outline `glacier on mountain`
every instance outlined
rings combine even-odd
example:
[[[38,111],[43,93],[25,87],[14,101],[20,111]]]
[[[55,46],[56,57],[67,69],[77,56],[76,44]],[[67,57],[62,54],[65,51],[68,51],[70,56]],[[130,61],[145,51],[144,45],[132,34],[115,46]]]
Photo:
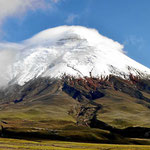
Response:
[[[123,49],[123,45],[99,34],[95,29],[89,29],[85,27],[77,26],[61,26],[54,28],[45,30],[34,36],[33,37],[18,44],[14,43],[6,43],[0,44],[0,50],[3,46],[6,49],[10,49],[17,50],[12,62],[7,65],[7,74],[3,77],[7,82],[5,83],[16,83],[22,85],[32,79],[39,77],[39,76],[44,77],[61,78],[64,74],[76,77],[82,77],[91,76],[95,77],[106,76],[112,74],[124,78],[128,78],[130,74],[144,78],[150,78],[150,69],[135,61],[130,58],[124,53]]]

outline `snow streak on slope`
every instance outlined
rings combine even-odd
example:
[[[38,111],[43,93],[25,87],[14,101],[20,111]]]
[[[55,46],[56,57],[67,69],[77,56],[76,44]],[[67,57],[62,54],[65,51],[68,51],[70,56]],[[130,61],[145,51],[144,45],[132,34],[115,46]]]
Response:
[[[137,75],[145,78],[150,75],[150,69],[149,69],[126,56],[123,51],[123,47],[121,44],[99,34],[96,30],[78,26],[62,26],[60,27],[54,28],[46,30],[25,41],[20,44],[20,50],[17,54],[16,60],[9,67],[9,73],[10,77],[9,81],[22,85],[26,82],[34,78],[41,76],[45,77],[49,77],[60,78],[65,74],[77,77],[81,77],[90,76],[90,72],[95,77],[106,76],[110,74],[120,76],[124,78],[128,78],[129,74]]]

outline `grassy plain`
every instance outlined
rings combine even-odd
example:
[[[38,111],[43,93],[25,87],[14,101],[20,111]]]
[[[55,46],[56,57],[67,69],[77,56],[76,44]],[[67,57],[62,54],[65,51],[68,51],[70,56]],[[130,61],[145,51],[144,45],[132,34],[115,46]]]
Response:
[[[38,140],[32,141],[28,140],[16,139],[0,138],[0,150],[36,150],[150,150],[150,146],[142,145],[125,145],[107,144],[102,144],[84,143],[71,142],[55,141],[43,141]]]

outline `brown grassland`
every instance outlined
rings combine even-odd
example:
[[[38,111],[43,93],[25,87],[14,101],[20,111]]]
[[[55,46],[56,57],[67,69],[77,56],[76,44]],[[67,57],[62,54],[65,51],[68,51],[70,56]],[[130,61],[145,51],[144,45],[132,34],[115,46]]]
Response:
[[[150,146],[142,145],[126,145],[108,144],[98,144],[88,143],[70,142],[57,141],[53,141],[41,140],[43,141],[38,140],[32,141],[28,140],[16,139],[0,138],[0,150],[150,150]]]

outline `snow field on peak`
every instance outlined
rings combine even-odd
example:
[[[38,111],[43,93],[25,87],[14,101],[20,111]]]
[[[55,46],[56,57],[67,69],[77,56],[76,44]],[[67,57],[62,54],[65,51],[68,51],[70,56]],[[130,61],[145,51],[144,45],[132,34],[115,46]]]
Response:
[[[90,71],[93,77],[107,76],[111,74],[119,76],[124,78],[130,75],[131,72],[134,76],[148,77],[150,74],[150,69],[138,63],[130,58],[124,54],[123,47],[121,44],[101,35],[94,29],[89,29],[84,27],[76,26],[62,26],[43,31],[40,33],[27,40],[22,42],[19,46],[15,48],[20,50],[16,53],[15,61],[9,65],[9,78],[8,82],[17,83],[20,85],[22,85],[32,79],[36,78],[40,76],[45,77],[61,78],[64,74],[69,75],[76,77],[81,77],[90,76]]]

